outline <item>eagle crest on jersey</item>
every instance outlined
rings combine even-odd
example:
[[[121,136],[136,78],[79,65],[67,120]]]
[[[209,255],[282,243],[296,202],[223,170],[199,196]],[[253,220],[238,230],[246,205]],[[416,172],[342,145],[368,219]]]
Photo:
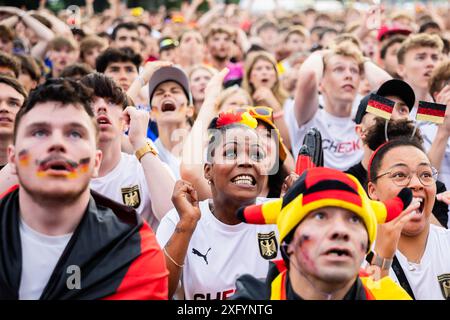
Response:
[[[277,252],[278,248],[276,237],[274,231],[271,232],[266,234],[267,233],[258,233],[258,240],[260,253],[263,258],[267,260],[269,260],[273,259],[277,256]]]
[[[135,185],[135,186],[125,188],[121,188],[123,203],[128,206],[135,208],[135,209],[138,208],[141,202],[140,192],[139,185]]]
[[[446,300],[450,300],[450,274],[443,274],[437,277],[440,285],[443,296]]]

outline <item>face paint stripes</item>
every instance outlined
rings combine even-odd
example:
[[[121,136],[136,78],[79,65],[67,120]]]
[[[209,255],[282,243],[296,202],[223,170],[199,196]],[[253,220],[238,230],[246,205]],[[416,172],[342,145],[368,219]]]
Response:
[[[19,165],[22,166],[28,166],[29,164],[30,157],[28,151],[29,150],[23,149],[18,154]]]
[[[69,171],[65,176],[70,179],[75,179],[81,174],[87,173],[90,161],[89,157],[80,160],[78,163],[71,160],[63,160],[68,165],[64,167]],[[48,162],[55,160],[51,158],[41,161],[35,161],[38,166],[37,177],[44,178],[50,175],[45,171],[48,170]]]

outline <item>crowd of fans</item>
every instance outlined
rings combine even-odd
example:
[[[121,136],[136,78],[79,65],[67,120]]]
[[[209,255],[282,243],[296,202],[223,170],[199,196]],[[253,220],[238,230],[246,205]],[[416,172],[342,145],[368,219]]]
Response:
[[[94,13],[94,0],[86,0],[85,6],[52,13],[41,0],[37,11],[0,5],[0,299],[389,299],[450,299],[450,224],[448,213],[450,178],[450,7],[445,3],[419,4],[405,9],[393,3],[348,5],[330,13],[309,7],[297,11],[285,10],[277,0],[274,11],[254,11],[259,1],[247,1],[247,6],[207,1],[208,11],[199,10],[204,0],[182,1],[180,9],[129,8],[119,0],[109,0],[109,9]],[[297,157],[312,127],[320,131],[323,167],[298,171]],[[370,111],[374,97],[393,103],[387,120]],[[429,113],[430,121],[418,120],[425,104],[442,110]],[[378,286],[369,285],[368,276],[376,280]]]

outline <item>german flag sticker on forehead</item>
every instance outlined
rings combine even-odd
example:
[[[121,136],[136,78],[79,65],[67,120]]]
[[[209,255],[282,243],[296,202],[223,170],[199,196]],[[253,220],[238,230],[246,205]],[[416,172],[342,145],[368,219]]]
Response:
[[[366,108],[366,111],[375,115],[383,118],[387,120],[390,120],[393,110],[395,103],[395,102],[382,96],[375,94],[371,94]]]
[[[418,112],[417,110],[416,120],[419,120],[433,122],[439,124],[443,124],[446,109],[446,105],[442,104],[435,103],[423,101],[419,101]]]

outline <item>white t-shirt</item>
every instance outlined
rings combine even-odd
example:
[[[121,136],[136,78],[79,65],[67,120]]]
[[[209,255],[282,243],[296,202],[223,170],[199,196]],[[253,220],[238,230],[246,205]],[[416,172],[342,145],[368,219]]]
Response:
[[[212,214],[209,208],[209,199],[199,202],[201,216],[188,247],[182,279],[186,300],[204,300],[217,299],[224,300],[228,298],[234,293],[236,279],[243,274],[250,274],[257,278],[266,278],[270,261],[262,257],[260,242],[265,245],[274,243],[279,257],[277,242],[279,238],[276,225],[254,225],[243,223],[235,225],[228,225],[221,222]],[[179,220],[178,212],[174,209],[167,213],[162,220],[156,235],[159,245],[163,248],[171,236]],[[266,250],[266,254],[272,253]]]
[[[359,94],[356,94],[355,98],[352,104],[351,119],[354,119],[356,115],[360,101],[365,97]],[[319,105],[324,106],[326,105],[323,95],[319,95],[318,97]]]
[[[418,300],[441,300],[445,299],[443,293],[444,291],[450,298],[450,230],[440,227],[431,224],[425,251],[420,264],[408,262],[406,258],[401,252],[397,250],[396,255],[417,301]],[[391,267],[390,275],[397,283],[398,280]]]
[[[179,158],[172,154],[169,150],[165,148],[160,139],[159,138],[154,141],[154,145],[155,145],[158,151],[159,158],[166,164],[167,164],[171,171],[175,177],[176,181],[181,179],[180,172],[180,166],[181,162]]]
[[[319,108],[310,121],[299,127],[294,112],[294,104],[290,106],[286,104],[285,115],[285,120],[287,124],[291,140],[293,154],[295,160],[300,149],[303,144],[303,140],[308,130],[314,127],[320,131],[322,138],[322,145],[324,153],[324,166],[344,171],[360,161],[363,156],[363,151],[360,140],[355,131],[355,124],[350,117],[346,118],[336,117]]]
[[[56,236],[50,236],[39,233],[29,227],[21,219],[19,227],[21,240],[22,258],[22,269],[20,286],[19,291],[19,300],[35,300],[39,299],[49,280],[57,263],[72,235],[72,233],[66,235]]]
[[[431,147],[431,145],[435,138],[438,128],[436,124],[429,122],[420,121],[418,125],[424,139],[424,146],[427,153]],[[439,171],[439,180],[443,182],[446,186],[448,190],[450,186],[450,141],[447,141],[445,152]]]
[[[116,167],[105,176],[92,179],[90,185],[91,189],[117,202],[134,207],[139,214],[150,224],[153,230],[157,229],[159,222],[153,213],[151,205],[151,196],[148,189],[144,171],[140,163],[135,156],[122,152],[120,161]]]

